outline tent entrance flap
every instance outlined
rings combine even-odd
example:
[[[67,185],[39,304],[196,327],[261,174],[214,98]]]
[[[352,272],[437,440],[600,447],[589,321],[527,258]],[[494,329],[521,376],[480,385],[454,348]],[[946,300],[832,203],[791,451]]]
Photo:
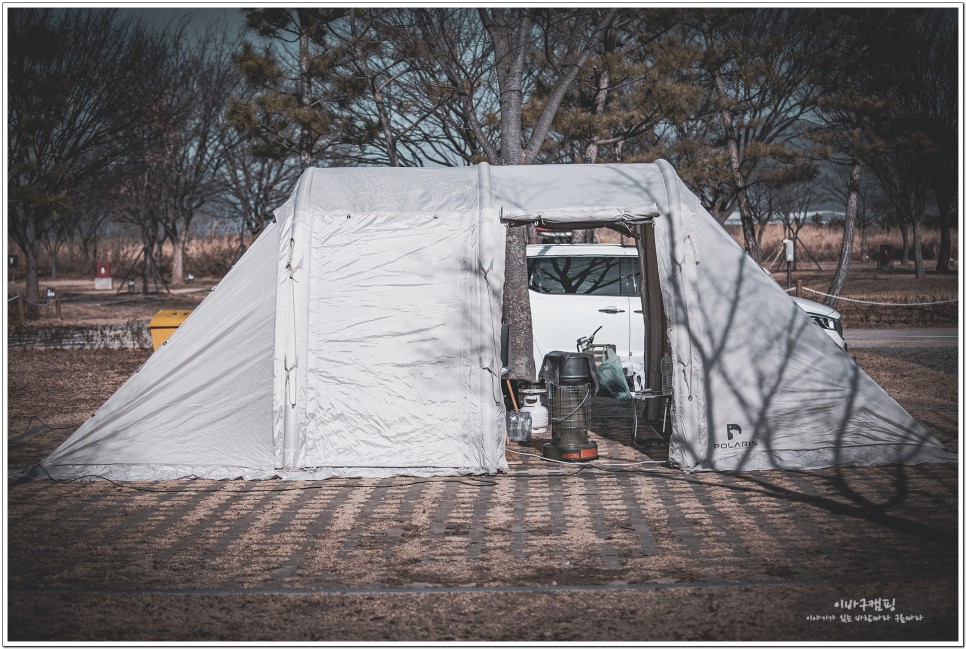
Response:
[[[639,285],[639,289],[642,306],[642,315],[645,323],[644,330],[645,369],[646,385],[649,389],[656,390],[661,387],[660,363],[665,353],[670,352],[667,334],[667,324],[660,282],[654,228],[648,224],[637,227],[636,245],[638,252],[638,261],[641,280]],[[656,400],[648,400],[648,419],[655,419],[661,406]]]

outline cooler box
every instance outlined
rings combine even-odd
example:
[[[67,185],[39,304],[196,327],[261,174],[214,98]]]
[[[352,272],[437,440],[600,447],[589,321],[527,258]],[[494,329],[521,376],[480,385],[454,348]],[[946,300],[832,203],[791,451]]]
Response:
[[[159,310],[152,318],[147,326],[151,333],[154,350],[158,349],[187,318],[191,314],[192,310]]]

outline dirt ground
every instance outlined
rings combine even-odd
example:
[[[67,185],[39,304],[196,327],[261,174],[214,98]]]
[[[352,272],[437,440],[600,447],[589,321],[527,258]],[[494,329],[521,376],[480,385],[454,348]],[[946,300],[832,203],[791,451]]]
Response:
[[[33,325],[114,325],[133,321],[145,323],[160,309],[191,309],[197,306],[217,282],[212,279],[201,279],[189,285],[146,295],[139,292],[129,293],[125,290],[93,290],[93,280],[61,279],[60,280],[41,280],[41,294],[49,287],[54,289],[61,302],[61,317],[57,318],[53,305],[47,306],[45,302],[38,310],[39,319],[32,321]],[[23,281],[7,284],[7,299],[26,293]],[[15,324],[16,314],[11,305],[10,321]]]
[[[651,434],[644,454],[632,445],[628,404],[598,398],[594,404],[593,435],[603,454],[598,467],[548,466],[531,456],[545,439],[511,447],[509,474],[448,479],[335,480],[315,482],[185,480],[157,483],[7,481],[7,641],[219,641],[480,641],[585,642],[832,641],[962,641],[958,540],[961,485],[956,464],[688,475],[666,466],[666,447]],[[148,356],[146,350],[8,350],[8,468],[25,467],[43,458],[84,421]],[[949,349],[861,350],[852,353],[864,369],[951,448],[959,451],[957,357]]]

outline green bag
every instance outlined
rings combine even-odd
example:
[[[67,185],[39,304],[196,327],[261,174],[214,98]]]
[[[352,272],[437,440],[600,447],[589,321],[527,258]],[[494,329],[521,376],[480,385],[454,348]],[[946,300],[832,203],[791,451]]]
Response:
[[[603,359],[596,368],[600,388],[599,395],[622,400],[630,400],[631,396],[619,357],[614,351],[606,347],[603,351]]]

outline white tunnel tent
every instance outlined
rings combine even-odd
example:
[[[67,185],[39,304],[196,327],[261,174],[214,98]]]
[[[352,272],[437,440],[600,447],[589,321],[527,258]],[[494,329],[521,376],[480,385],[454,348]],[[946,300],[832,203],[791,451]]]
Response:
[[[653,382],[656,362],[668,350],[674,362],[670,462],[686,471],[786,469],[956,460],[952,454],[829,340],[713,219],[666,162],[652,164],[429,168],[307,169],[291,199],[276,212],[276,220],[170,339],[99,410],[31,473],[59,478],[97,476],[126,480],[182,478],[323,478],[333,476],[447,475],[508,470],[504,455],[505,416],[499,380],[506,226],[538,221],[553,227],[618,226],[638,231],[649,377]]]

